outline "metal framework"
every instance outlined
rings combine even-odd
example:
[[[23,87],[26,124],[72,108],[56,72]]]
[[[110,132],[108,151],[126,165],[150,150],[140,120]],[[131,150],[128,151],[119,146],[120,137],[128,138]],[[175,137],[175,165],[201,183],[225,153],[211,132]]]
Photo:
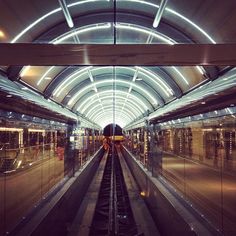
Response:
[[[113,65],[113,66],[120,65],[131,66],[144,65],[149,66],[166,65],[164,66],[173,65],[185,66],[198,65],[226,65],[224,66],[236,65],[236,57],[235,53],[236,49],[236,44],[188,44],[166,45],[128,45],[124,44],[118,45],[79,45],[63,44],[59,45],[45,44],[14,44],[4,43],[0,45],[0,65],[53,65],[92,65],[96,66]]]

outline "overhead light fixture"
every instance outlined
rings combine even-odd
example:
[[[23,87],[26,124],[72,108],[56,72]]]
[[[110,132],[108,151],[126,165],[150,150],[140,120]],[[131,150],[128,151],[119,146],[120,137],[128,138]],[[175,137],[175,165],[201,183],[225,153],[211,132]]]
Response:
[[[229,108],[224,109],[227,111],[232,115],[233,113],[231,109]]]
[[[53,96],[57,96],[57,97],[61,94],[64,89],[76,80],[80,79],[78,78],[80,77],[86,73],[87,73],[86,71],[91,67],[93,66],[88,66],[90,67],[86,67],[80,70],[75,72],[76,73],[73,73],[69,76],[57,87],[53,93]]]
[[[29,128],[28,131],[29,132],[37,132],[44,133],[46,131],[42,129],[33,129]]]
[[[61,10],[61,8],[57,8],[47,13],[34,21],[29,25],[25,28],[17,35],[11,40],[11,43],[15,43],[17,41],[23,36],[30,30],[38,24],[40,23],[47,18],[54,14],[55,14]],[[192,26],[193,27],[199,31],[213,43],[216,44],[216,41],[201,28],[189,19],[177,12],[171,9],[167,8],[166,9],[169,13],[174,15]],[[70,7],[74,7],[78,5],[82,5],[87,3],[89,2],[93,3],[96,1],[96,2],[100,2],[101,0],[85,0],[83,1],[77,1],[68,5],[69,9]],[[155,4],[151,3],[147,1],[139,0],[131,0],[134,2],[147,5],[155,8],[159,7]],[[109,0],[105,0],[108,1],[109,3]]]
[[[66,20],[69,27],[72,28],[74,27],[74,24],[68,9],[66,4],[65,0],[58,0],[64,15]]]
[[[92,100],[93,102],[96,97],[97,99],[97,95],[103,99],[107,96],[109,96],[109,99],[112,99],[113,97],[113,90],[106,90],[102,92],[100,92],[90,97],[89,97],[82,102],[77,109],[78,110],[82,110],[82,113],[87,109],[87,105],[91,103]],[[143,103],[141,99],[140,99],[136,96],[134,94],[130,94],[127,92],[117,90],[116,93],[116,98],[118,94],[120,98],[123,97],[123,98],[125,97],[130,98],[130,102],[132,99],[133,103],[139,104],[139,105],[144,111],[148,109],[148,107]],[[105,93],[105,97],[103,96]]]
[[[93,76],[90,70],[88,70],[88,74],[91,82],[94,82]]]
[[[83,27],[77,30],[73,30],[72,32],[66,33],[63,35],[56,38],[51,41],[50,42],[54,44],[58,44],[70,38],[74,37],[78,37],[79,34],[87,33],[87,32],[95,30],[107,29],[111,28],[111,23],[102,23],[98,24],[94,24],[91,26]]]
[[[51,66],[42,76],[37,83],[37,86],[40,85],[40,84],[44,79],[47,80],[47,78],[51,78],[47,76],[51,70],[53,70],[55,66]]]
[[[24,66],[20,73],[20,77],[21,77],[25,76],[27,72],[28,72],[31,67],[30,65],[26,65],[28,66]]]
[[[5,38],[5,34],[1,29],[0,32],[0,38]]]
[[[137,69],[134,74],[132,81],[135,82],[136,79],[138,74],[138,69]]]
[[[189,82],[187,80],[179,70],[174,66],[171,67],[177,72],[177,73],[184,81],[188,86],[189,84]]]
[[[196,69],[201,73],[199,74],[204,75],[205,72],[204,71],[202,67],[200,66],[196,66]]]
[[[167,4],[168,0],[162,0],[156,15],[153,23],[153,27],[156,28],[157,28],[159,24],[164,11]]]
[[[142,27],[138,27],[134,25],[129,24],[127,25],[128,24],[117,23],[115,27],[118,29],[122,29],[133,30],[139,32],[144,33],[148,35],[152,36],[170,45],[174,45],[176,42],[170,38],[165,35],[162,34]]]
[[[91,90],[94,86],[106,84],[113,83],[113,80],[111,79],[105,79],[107,80],[102,80],[91,84],[84,87],[77,92],[70,100],[67,105],[71,106],[70,105],[75,102],[75,100],[79,98],[79,96],[85,92],[87,91],[85,90]],[[153,104],[157,105],[158,103],[157,99],[146,89],[145,89],[141,86],[135,84],[129,81],[127,81],[118,79],[117,78],[116,83],[129,85],[130,86],[138,90],[143,94],[149,98],[150,98],[153,103]]]
[[[159,76],[156,76],[158,75],[154,73],[147,69],[141,68],[143,67],[137,67],[136,65],[136,68],[139,68],[139,72],[144,78],[146,77],[148,78],[163,90],[163,91],[168,97],[173,95],[173,92],[171,88],[169,88],[169,85],[165,84]]]
[[[9,98],[13,96],[9,94],[5,96]]]
[[[0,131],[9,131],[16,132],[14,131],[18,132],[22,132],[24,130],[21,128],[12,128],[4,127],[0,127]]]

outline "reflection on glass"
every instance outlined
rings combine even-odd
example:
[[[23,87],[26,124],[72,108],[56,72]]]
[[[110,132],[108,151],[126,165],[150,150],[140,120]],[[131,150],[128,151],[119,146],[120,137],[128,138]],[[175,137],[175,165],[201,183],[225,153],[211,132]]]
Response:
[[[174,186],[187,201],[202,214],[202,217],[206,218],[214,227],[225,235],[232,235],[236,233],[235,225],[236,223],[236,201],[235,197],[236,191],[236,183],[235,179],[236,171],[236,124],[234,116],[230,115],[224,117],[201,120],[201,122],[195,121],[178,124],[174,122],[169,122],[162,126],[156,125],[150,133],[151,138],[147,140],[141,138],[143,133],[145,133],[144,128],[138,128],[128,132],[126,138],[126,145],[138,160],[145,166],[142,156],[144,151],[138,147],[144,143],[148,142],[147,146],[151,147],[148,154],[148,169],[152,171],[153,176],[162,175]]]
[[[101,145],[100,132],[91,130],[84,130],[83,134],[80,133],[75,139],[69,141],[67,126],[50,126],[41,124],[27,123],[27,126],[22,122],[15,121],[14,124],[4,120],[5,126],[0,127],[0,218],[0,235],[3,235],[12,230],[17,224],[24,217],[46,196],[48,192],[66,176],[73,176],[76,170],[83,166],[98,149]],[[69,145],[73,140],[74,145],[76,140],[76,148],[70,149]]]

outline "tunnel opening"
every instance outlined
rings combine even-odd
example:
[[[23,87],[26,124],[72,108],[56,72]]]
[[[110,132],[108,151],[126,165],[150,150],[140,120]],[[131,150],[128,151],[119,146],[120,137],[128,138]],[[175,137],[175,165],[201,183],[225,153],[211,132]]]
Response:
[[[122,136],[123,134],[122,128],[118,125],[116,124],[110,124],[106,126],[103,130],[103,135],[106,136],[113,136],[113,128],[114,130],[114,135],[117,136]]]

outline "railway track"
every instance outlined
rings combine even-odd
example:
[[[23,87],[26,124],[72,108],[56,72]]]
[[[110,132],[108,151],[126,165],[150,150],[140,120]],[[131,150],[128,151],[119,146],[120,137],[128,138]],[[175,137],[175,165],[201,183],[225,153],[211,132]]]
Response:
[[[133,215],[126,186],[118,154],[116,148],[114,148],[109,150],[106,164],[104,170],[103,176],[95,210],[90,230],[90,236],[109,235],[137,235],[137,229],[135,221]]]

